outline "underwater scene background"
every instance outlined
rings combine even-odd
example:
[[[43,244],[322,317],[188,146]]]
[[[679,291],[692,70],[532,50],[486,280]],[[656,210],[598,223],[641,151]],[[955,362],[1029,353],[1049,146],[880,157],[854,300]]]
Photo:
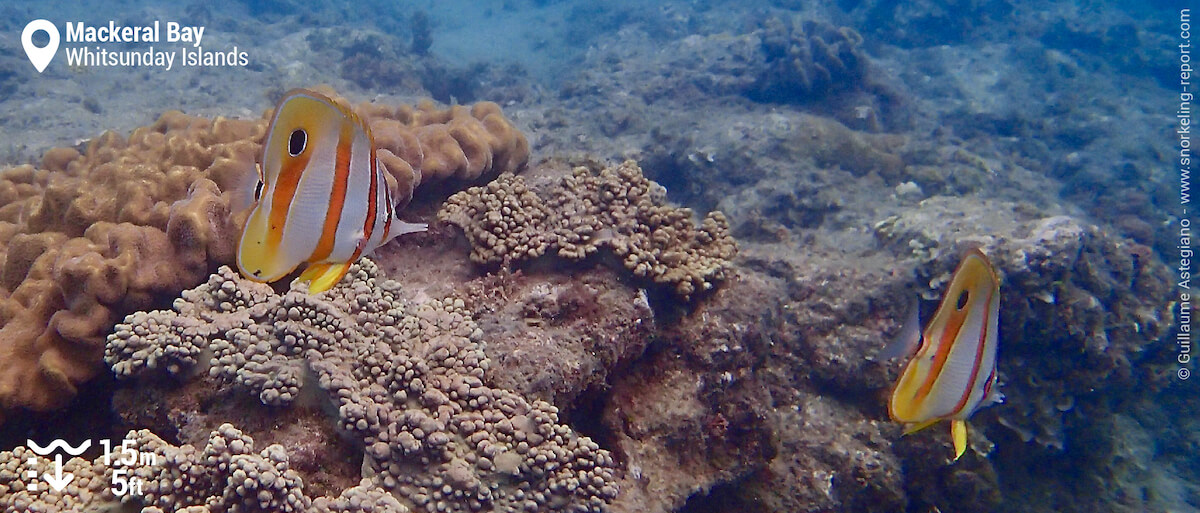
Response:
[[[1200,395],[1191,373],[1191,10],[1178,2],[1082,2],[1037,0],[873,1],[321,1],[159,2],[108,0],[70,7],[6,1],[0,8],[0,504],[4,511],[209,511],[1011,512],[1200,512]],[[396,221],[429,225],[346,261],[347,275],[327,293],[288,279],[258,284],[241,265],[251,209],[283,197],[287,177],[327,177],[344,171],[398,207]],[[999,341],[994,379],[1004,402],[968,411],[966,452],[956,460],[946,423],[909,434],[887,406],[906,364],[879,355],[916,320],[936,326],[959,262],[978,248],[999,280],[998,328],[965,323],[968,339],[924,335],[942,354],[990,336]],[[272,110],[294,88],[309,88],[337,108],[317,121],[371,136],[378,160],[351,160],[348,137],[294,139]],[[277,155],[263,145],[277,131],[292,157],[311,146],[349,162],[259,174]],[[303,202],[271,223],[318,211],[316,226],[376,200],[349,185],[336,199]],[[37,18],[58,30],[25,34]]]

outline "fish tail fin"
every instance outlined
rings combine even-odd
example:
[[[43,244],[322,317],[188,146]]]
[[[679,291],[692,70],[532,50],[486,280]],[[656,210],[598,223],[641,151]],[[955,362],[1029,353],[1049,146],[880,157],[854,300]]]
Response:
[[[397,220],[393,225],[396,229],[395,232],[397,235],[401,235],[409,233],[414,233],[427,231],[428,226],[427,223],[409,223]]]
[[[908,435],[915,433],[931,426],[941,421],[941,418],[937,418],[929,420],[920,423],[910,424],[905,430],[903,434],[907,436]]]
[[[955,419],[951,421],[951,431],[955,453],[955,461],[957,461],[965,452],[967,445],[967,423],[963,420]]]
[[[336,285],[348,271],[352,262],[345,262],[343,263],[327,263],[311,264],[296,280],[309,283],[309,293],[314,294],[326,291]]]
[[[428,227],[427,223],[410,223],[402,221],[397,218],[394,218],[389,229],[388,236],[380,245],[389,242],[390,240],[405,234],[423,232],[427,231]]]
[[[999,404],[1004,402],[1005,396],[999,389],[999,385],[997,378],[996,370],[993,368],[992,372],[985,383],[984,392],[984,397],[979,407],[982,407],[993,404]]]

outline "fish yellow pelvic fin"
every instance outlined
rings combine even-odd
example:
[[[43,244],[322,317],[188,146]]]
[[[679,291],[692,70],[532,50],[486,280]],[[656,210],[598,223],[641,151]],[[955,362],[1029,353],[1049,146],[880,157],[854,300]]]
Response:
[[[309,283],[309,293],[315,294],[329,290],[338,283],[347,272],[352,262],[345,262],[341,263],[325,263],[311,264],[296,280]]]
[[[951,421],[951,431],[955,453],[955,461],[957,461],[965,452],[967,445],[967,426],[964,420],[955,419]]]

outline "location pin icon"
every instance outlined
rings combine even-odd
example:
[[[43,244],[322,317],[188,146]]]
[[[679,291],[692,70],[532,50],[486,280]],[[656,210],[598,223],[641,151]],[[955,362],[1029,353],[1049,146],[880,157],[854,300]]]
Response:
[[[39,73],[43,72],[55,55],[57,51],[60,40],[59,32],[53,23],[44,19],[36,19],[27,24],[22,33],[22,41],[23,47],[28,57]],[[33,42],[33,34],[40,30],[48,33],[49,41],[45,47],[38,48]]]

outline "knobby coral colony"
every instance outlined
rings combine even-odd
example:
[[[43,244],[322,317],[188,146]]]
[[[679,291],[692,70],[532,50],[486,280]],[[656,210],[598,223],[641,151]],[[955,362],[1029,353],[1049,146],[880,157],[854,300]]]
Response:
[[[131,314],[108,339],[105,359],[120,378],[169,374],[182,377],[198,369],[255,393],[265,404],[284,405],[295,401],[304,388],[314,388],[335,412],[341,433],[358,443],[364,459],[361,483],[334,497],[306,497],[303,479],[289,467],[288,452],[276,444],[255,452],[254,441],[227,423],[211,433],[206,447],[172,446],[145,430],[129,432],[135,450],[156,453],[160,465],[135,464],[131,474],[148,484],[142,497],[115,498],[110,490],[112,469],[95,460],[72,459],[65,467],[80,479],[60,492],[23,482],[28,471],[45,472],[52,463],[20,449],[0,454],[0,505],[7,511],[50,511],[98,508],[125,499],[164,511],[290,511],[599,511],[616,495],[611,454],[559,422],[556,407],[484,384],[490,363],[482,348],[481,332],[458,299],[441,299],[410,306],[396,297],[399,284],[381,277],[376,264],[365,258],[352,266],[347,278],[325,294],[311,295],[301,283],[282,296],[223,267],[203,285],[183,293],[170,310]]]
[[[509,265],[553,252],[564,259],[581,260],[603,250],[612,251],[633,274],[666,286],[686,301],[699,292],[708,291],[728,276],[737,248],[724,215],[718,211],[708,213],[699,227],[695,226],[691,209],[667,205],[664,188],[644,177],[636,162],[628,161],[599,171],[581,167],[541,195],[534,193],[520,176],[505,175],[485,185],[459,192],[450,198],[437,216],[460,227],[473,245],[471,257],[476,263]]]
[[[205,119],[174,111],[165,113],[152,125],[134,130],[127,139],[110,131],[89,142],[83,153],[69,147],[47,150],[40,166],[19,166],[0,173],[0,302],[0,423],[5,412],[19,407],[45,411],[62,406],[99,370],[104,336],[125,313],[150,308],[156,298],[171,297],[202,282],[219,265],[233,263],[241,213],[230,207],[234,191],[252,177],[270,112],[257,120]],[[353,110],[371,126],[391,201],[406,205],[418,184],[449,179],[472,180],[522,168],[529,157],[527,140],[502,114],[495,103],[437,110],[428,102],[415,107],[362,104]],[[323,93],[348,110],[350,106],[327,88]]]

